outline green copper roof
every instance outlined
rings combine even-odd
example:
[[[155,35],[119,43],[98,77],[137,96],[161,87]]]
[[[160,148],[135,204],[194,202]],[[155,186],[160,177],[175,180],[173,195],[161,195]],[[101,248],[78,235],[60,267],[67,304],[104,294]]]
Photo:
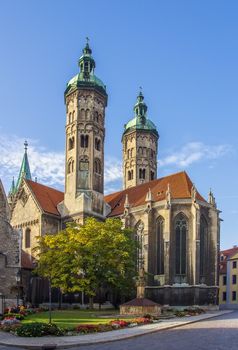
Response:
[[[7,195],[11,196],[15,194],[16,190],[15,182],[14,177],[13,177],[10,190],[9,189],[9,194]]]
[[[107,96],[106,89],[106,87],[102,81],[94,75],[94,70],[96,65],[94,60],[92,56],[91,55],[92,51],[89,46],[88,42],[87,42],[85,47],[83,50],[83,54],[79,59],[78,63],[80,70],[80,72],[71,79],[70,80],[67,84],[65,92],[65,95],[73,91],[77,88],[82,87],[96,88],[97,89],[103,94]]]
[[[23,178],[31,180],[31,175],[29,163],[27,153],[27,148],[28,144],[26,140],[24,144],[25,148],[25,151],[22,162],[18,178],[15,188],[15,192],[17,191]]]
[[[125,128],[124,133],[124,134],[131,131],[136,130],[140,130],[149,131],[155,133],[158,137],[158,132],[156,127],[154,123],[149,119],[147,117],[147,106],[144,101],[144,97],[141,91],[140,92],[137,98],[137,101],[134,107],[134,118],[129,121],[124,127]]]

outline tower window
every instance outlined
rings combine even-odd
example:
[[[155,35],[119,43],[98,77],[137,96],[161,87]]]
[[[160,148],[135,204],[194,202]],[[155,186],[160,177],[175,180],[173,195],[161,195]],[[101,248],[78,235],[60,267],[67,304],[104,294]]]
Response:
[[[128,180],[131,180],[133,177],[133,171],[130,171],[129,169],[128,174]]]
[[[94,165],[94,169],[95,173],[100,175],[101,173],[101,163],[99,159],[95,159]]]
[[[101,147],[101,140],[97,138],[95,138],[95,149],[99,151],[100,151]]]
[[[69,123],[73,122],[72,121],[72,113],[70,111],[69,116]]]
[[[74,137],[70,137],[72,138],[69,138],[68,145],[68,150],[72,150],[74,147],[74,139],[75,141]]]
[[[127,153],[127,158],[130,158],[130,150],[128,148]]]
[[[96,110],[95,115],[95,121],[98,122],[99,122],[98,113]]]
[[[67,169],[67,173],[69,174],[73,172],[74,170],[74,162],[71,158],[68,162]]]
[[[84,148],[88,148],[88,135],[81,135],[80,142],[81,147]]]
[[[154,180],[154,173],[155,172],[151,171],[151,180]]]
[[[146,175],[146,169],[139,169],[139,179],[145,179]]]
[[[90,118],[90,110],[88,108],[86,111],[86,119],[89,120]]]
[[[31,235],[31,231],[28,227],[25,231],[25,248],[30,248],[31,244],[31,237],[30,233]]]

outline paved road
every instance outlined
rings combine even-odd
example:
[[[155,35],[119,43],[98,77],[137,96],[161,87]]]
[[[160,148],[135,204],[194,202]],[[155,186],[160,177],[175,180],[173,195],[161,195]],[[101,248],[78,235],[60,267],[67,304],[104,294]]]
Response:
[[[233,350],[238,350],[238,311],[212,319],[203,321],[167,331],[162,331],[155,333],[126,340],[102,344],[71,348],[71,350],[147,350],[145,349],[154,350],[222,350],[226,349]]]
[[[71,350],[144,350],[146,349],[153,350],[222,350],[226,349],[233,350],[238,350],[238,311],[211,319],[192,324],[175,329],[154,333],[147,335],[133,338],[126,340],[102,344],[87,346],[83,346],[71,348]],[[0,344],[0,350],[19,350],[19,348],[2,346]]]

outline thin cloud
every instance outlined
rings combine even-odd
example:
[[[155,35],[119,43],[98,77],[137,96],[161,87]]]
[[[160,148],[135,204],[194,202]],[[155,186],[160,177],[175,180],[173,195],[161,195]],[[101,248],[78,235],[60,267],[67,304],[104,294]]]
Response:
[[[63,189],[65,173],[65,159],[64,152],[50,152],[40,146],[38,141],[30,139],[28,139],[29,146],[28,151],[28,156],[33,180],[36,176],[38,180],[41,183],[58,188]],[[0,176],[4,182],[9,184],[13,176],[17,178],[22,160],[24,149],[24,139],[16,136],[9,137],[0,134],[0,152],[1,156],[0,161]],[[106,191],[109,192],[113,189],[117,189],[120,188],[120,182],[122,178],[122,173],[121,162],[115,158],[111,157],[106,157],[105,162],[105,183]],[[109,184],[115,184],[112,186]]]
[[[207,145],[203,143],[199,142],[190,142],[181,147],[181,149],[175,151],[163,158],[158,161],[160,166],[174,166],[178,168],[186,168],[190,166],[194,163],[204,160],[215,160],[226,155],[231,153],[232,149],[231,145],[224,144],[218,145]]]

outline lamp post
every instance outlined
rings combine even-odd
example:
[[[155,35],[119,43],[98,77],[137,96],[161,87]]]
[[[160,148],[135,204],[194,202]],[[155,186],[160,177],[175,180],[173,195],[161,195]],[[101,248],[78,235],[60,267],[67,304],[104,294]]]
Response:
[[[17,307],[19,306],[20,290],[21,273],[20,269],[19,268],[18,270],[15,277],[16,278],[17,288]]]

